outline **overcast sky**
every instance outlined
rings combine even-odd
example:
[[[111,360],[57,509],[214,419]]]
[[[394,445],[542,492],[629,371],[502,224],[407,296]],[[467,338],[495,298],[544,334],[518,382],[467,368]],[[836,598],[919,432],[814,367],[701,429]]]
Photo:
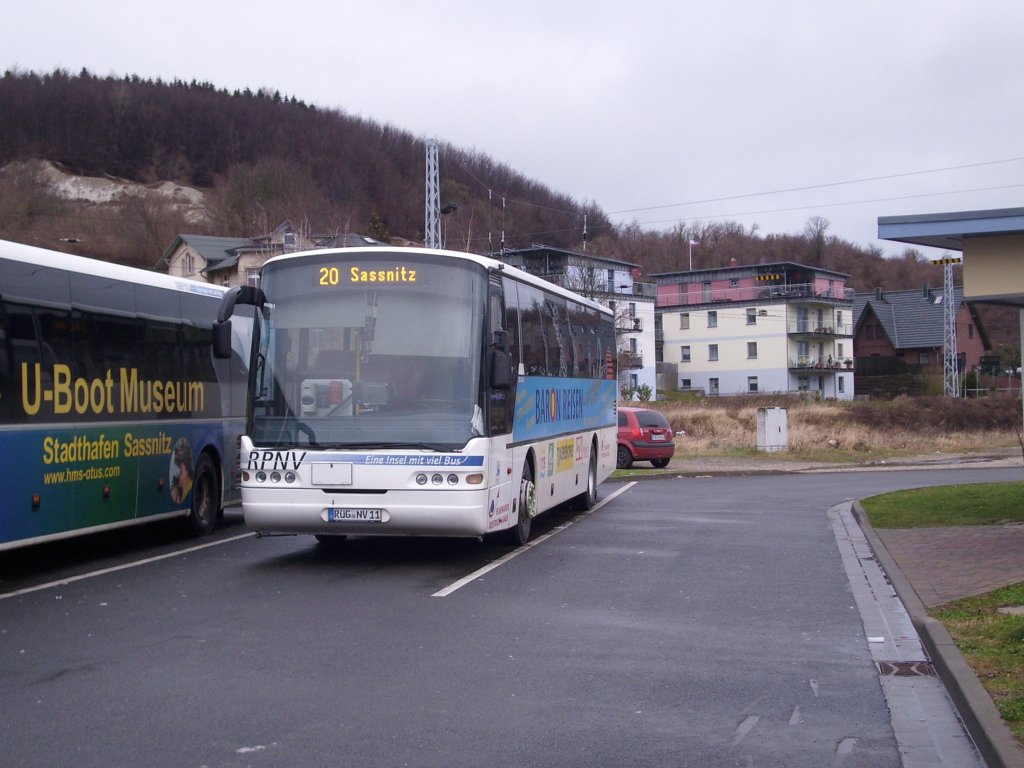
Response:
[[[665,230],[678,222],[735,221],[768,233],[801,233],[810,216],[827,218],[833,235],[895,255],[904,247],[876,239],[878,216],[1024,206],[1024,3],[1019,0],[809,0],[739,1],[639,0],[631,1],[351,0],[180,0],[158,4],[127,0],[34,0],[7,5],[0,31],[0,64],[42,73],[54,70],[206,81],[223,88],[266,88],[326,108],[336,109],[481,153],[580,202],[593,201],[615,220]]]

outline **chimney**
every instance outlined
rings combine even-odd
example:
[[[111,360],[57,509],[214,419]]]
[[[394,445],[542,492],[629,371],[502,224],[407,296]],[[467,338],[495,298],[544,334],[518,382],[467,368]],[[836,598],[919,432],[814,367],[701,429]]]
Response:
[[[875,289],[875,301],[881,302],[884,301],[883,290],[879,287]]]
[[[922,291],[922,298],[927,300],[931,298],[931,290],[928,284],[924,284]]]

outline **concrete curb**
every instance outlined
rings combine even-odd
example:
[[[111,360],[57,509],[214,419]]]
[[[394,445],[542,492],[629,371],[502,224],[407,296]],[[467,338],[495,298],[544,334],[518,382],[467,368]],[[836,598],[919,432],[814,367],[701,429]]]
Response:
[[[943,624],[929,616],[923,603],[869,522],[866,513],[860,503],[855,501],[852,505],[853,514],[884,572],[904,605],[938,674],[945,685],[972,739],[989,768],[1024,768],[1024,748],[1018,743],[987,692],[953,641]]]

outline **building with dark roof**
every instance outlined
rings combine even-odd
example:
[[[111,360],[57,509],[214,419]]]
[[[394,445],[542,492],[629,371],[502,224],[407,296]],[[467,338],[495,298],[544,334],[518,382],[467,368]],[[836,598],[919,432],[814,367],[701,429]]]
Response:
[[[944,316],[943,291],[924,286],[920,289],[859,293],[854,295],[854,353],[857,358],[857,375],[876,375],[908,372],[942,375],[945,323]],[[958,371],[971,371],[978,365],[990,346],[984,327],[973,303],[965,301],[963,287],[954,286],[953,294],[956,310]]]
[[[165,252],[154,269],[173,275],[225,286],[251,284],[263,263],[273,256],[288,252],[313,249],[381,245],[377,240],[352,233],[341,235],[306,235],[297,231],[290,221],[286,220],[268,234],[250,238],[224,237],[188,234],[179,234]]]

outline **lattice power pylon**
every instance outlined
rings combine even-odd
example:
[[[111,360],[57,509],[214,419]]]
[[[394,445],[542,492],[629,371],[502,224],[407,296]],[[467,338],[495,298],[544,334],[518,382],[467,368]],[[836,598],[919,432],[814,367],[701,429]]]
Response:
[[[426,190],[425,213],[425,245],[429,248],[441,248],[441,243],[439,174],[438,153],[438,142],[432,138],[426,141]]]
[[[942,264],[944,268],[943,299],[944,334],[943,359],[943,372],[944,396],[959,398],[961,394],[960,389],[960,378],[958,368],[958,358],[956,325],[957,307],[954,299],[953,280],[953,266],[962,260],[958,257],[949,257],[932,261],[936,264]]]

